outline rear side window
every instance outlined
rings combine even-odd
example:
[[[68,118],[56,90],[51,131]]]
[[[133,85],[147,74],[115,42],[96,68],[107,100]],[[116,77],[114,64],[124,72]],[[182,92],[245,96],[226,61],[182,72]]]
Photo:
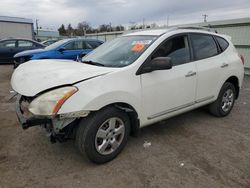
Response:
[[[222,51],[222,52],[226,50],[229,45],[229,43],[224,39],[220,37],[216,36],[216,39]]]
[[[208,58],[214,56],[218,54],[218,50],[215,42],[212,36],[208,35],[198,34],[190,34],[193,47],[195,59],[198,60]]]
[[[97,48],[98,46],[102,44],[101,42],[97,41],[87,41],[87,42],[91,47],[93,49]]]
[[[93,48],[90,44],[85,41],[83,41],[83,49],[93,49]]]

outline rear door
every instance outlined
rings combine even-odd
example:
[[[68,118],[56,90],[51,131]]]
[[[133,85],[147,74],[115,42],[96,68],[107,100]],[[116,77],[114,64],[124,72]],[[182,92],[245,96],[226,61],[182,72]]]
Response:
[[[192,33],[190,35],[194,57],[195,62],[197,69],[197,81],[196,102],[198,103],[205,102],[214,99],[216,94],[217,87],[216,87],[220,80],[221,76],[221,66],[225,60],[223,56],[224,55],[219,55],[219,49],[217,44],[212,35],[206,34]]]
[[[13,56],[15,55],[17,48],[17,44],[16,40],[5,40],[0,42],[0,62],[5,63],[12,63],[13,61]]]

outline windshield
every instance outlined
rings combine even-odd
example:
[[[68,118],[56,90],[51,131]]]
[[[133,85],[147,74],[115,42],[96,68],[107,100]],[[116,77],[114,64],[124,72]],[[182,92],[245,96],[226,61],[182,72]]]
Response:
[[[123,67],[131,64],[136,60],[137,60],[142,53],[147,49],[149,45],[151,45],[156,38],[155,36],[123,36],[125,37],[120,37],[107,42],[103,44],[97,48],[92,52],[82,58],[82,61],[88,63],[110,67]]]
[[[61,40],[54,43],[44,48],[47,50],[52,50],[56,49],[63,44],[69,40],[67,39],[63,39],[65,40]]]

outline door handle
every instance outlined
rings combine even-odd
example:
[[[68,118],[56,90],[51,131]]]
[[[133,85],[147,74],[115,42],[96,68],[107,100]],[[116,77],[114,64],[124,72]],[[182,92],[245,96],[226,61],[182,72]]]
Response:
[[[184,76],[186,77],[190,77],[196,75],[196,72],[190,71]]]
[[[224,68],[229,66],[229,64],[225,63],[224,62],[221,66],[221,68]]]

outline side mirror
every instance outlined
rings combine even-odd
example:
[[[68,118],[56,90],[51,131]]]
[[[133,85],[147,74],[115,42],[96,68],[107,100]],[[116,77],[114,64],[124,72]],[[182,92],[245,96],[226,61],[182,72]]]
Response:
[[[149,62],[149,63],[144,66],[140,72],[142,73],[140,74],[151,72],[157,70],[167,70],[172,68],[172,62],[170,57],[159,57],[155,58]]]
[[[62,52],[66,50],[64,47],[62,47],[57,50],[60,52]]]

